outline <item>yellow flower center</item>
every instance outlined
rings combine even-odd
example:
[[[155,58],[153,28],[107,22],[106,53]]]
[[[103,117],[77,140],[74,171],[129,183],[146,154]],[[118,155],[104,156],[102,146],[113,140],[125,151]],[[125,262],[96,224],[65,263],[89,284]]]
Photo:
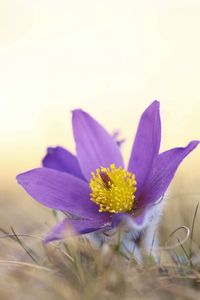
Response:
[[[120,167],[116,168],[114,164],[111,164],[109,168],[101,167],[96,170],[96,173],[92,172],[92,177],[90,180],[89,185],[92,191],[90,195],[91,196],[90,200],[94,202],[100,206],[99,212],[108,212],[112,213],[127,212],[132,210],[135,197],[134,194],[136,190],[136,184],[135,175],[125,170]]]

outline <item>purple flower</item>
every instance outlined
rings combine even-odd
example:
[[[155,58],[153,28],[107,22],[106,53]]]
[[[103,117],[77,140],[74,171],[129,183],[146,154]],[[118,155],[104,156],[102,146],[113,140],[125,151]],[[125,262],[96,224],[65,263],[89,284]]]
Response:
[[[18,183],[34,198],[45,206],[71,214],[72,218],[66,218],[55,226],[47,237],[46,241],[61,239],[65,235],[66,227],[70,224],[75,231],[81,234],[92,232],[99,230],[106,231],[118,225],[119,222],[125,218],[137,228],[142,228],[149,210],[164,194],[170,183],[180,163],[200,142],[194,140],[184,147],[174,148],[159,154],[161,135],[161,127],[158,101],[154,101],[142,114],[138,127],[127,170],[124,169],[124,165],[120,150],[115,140],[100,124],[84,111],[78,109],[73,111],[72,121],[77,157],[61,147],[48,148],[48,152],[43,161],[43,167],[32,170],[17,176]]]

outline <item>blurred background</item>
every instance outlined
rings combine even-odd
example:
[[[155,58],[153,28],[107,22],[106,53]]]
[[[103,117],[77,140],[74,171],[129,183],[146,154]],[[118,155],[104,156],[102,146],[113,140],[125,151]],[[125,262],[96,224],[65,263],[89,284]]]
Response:
[[[71,126],[71,109],[81,108],[87,111],[103,124],[111,132],[119,128],[122,138],[127,138],[122,150],[127,162],[139,118],[144,109],[156,98],[161,102],[162,129],[162,150],[177,146],[184,146],[191,140],[200,138],[200,0],[167,0],[142,0],[138,1],[90,0],[60,0],[56,1],[48,0],[0,0],[0,134],[1,138],[0,173],[0,227],[8,229],[11,225],[18,231],[26,231],[33,227],[39,229],[42,225],[47,229],[51,212],[30,198],[16,183],[15,176],[21,172],[39,166],[47,146],[61,145],[75,152]],[[181,223],[177,216],[184,206],[185,213],[191,215],[200,197],[200,150],[196,149],[181,165],[170,188],[169,202],[166,208],[165,219],[175,215],[172,229]]]

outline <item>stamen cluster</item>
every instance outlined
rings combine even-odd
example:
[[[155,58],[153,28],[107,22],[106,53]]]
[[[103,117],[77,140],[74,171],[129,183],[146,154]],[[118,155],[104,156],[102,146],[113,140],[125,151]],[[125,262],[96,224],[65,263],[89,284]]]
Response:
[[[100,206],[99,212],[108,212],[112,213],[127,212],[132,210],[135,197],[134,194],[136,190],[136,184],[135,175],[125,170],[120,167],[116,168],[114,164],[111,164],[109,168],[101,167],[96,170],[96,173],[92,172],[92,177],[90,181],[89,185],[92,191],[90,195],[91,196],[90,200],[94,202]]]

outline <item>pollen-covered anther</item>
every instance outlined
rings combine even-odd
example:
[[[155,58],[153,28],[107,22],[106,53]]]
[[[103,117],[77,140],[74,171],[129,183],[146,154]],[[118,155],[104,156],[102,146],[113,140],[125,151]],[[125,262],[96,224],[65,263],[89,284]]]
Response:
[[[101,167],[97,169],[95,173],[92,172],[92,177],[89,184],[91,189],[90,199],[94,202],[99,205],[99,212],[108,212],[112,213],[127,212],[132,210],[135,197],[136,185],[135,175],[125,170],[120,167],[117,169],[113,163],[109,168]]]

